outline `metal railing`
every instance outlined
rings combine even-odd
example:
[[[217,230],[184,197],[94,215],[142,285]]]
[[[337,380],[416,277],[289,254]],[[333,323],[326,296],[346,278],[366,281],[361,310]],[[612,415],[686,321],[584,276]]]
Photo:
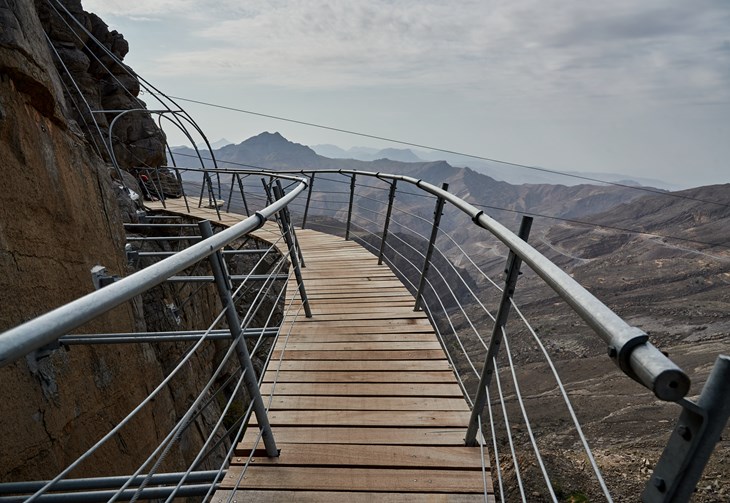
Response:
[[[310,178],[306,201],[291,204],[293,218],[306,226],[341,235],[345,239],[356,239],[391,267],[416,296],[415,310],[422,308],[427,312],[454,367],[473,413],[466,436],[467,445],[479,444],[484,408],[488,409],[488,426],[502,499],[504,494],[499,447],[495,435],[497,417],[502,417],[510,456],[506,463],[516,475],[515,484],[522,500],[527,501],[519,466],[525,449],[515,446],[509,416],[517,413],[528,432],[529,442],[549,499],[558,501],[546,463],[543,459],[522,396],[507,331],[509,312],[515,310],[525,332],[535,341],[555,382],[596,479],[597,492],[610,502],[612,498],[553,361],[540,337],[513,299],[521,266],[525,265],[561,298],[605,344],[607,355],[624,374],[647,388],[660,400],[678,403],[685,412],[642,496],[647,501],[669,501],[693,489],[730,413],[726,404],[730,395],[726,377],[728,357],[720,356],[702,395],[696,403],[686,399],[690,386],[689,376],[650,342],[646,333],[627,323],[562,270],[527,243],[531,219],[525,218],[517,235],[473,205],[450,193],[446,185],[440,187],[408,176],[347,170],[286,171]],[[504,287],[499,287],[477,262],[481,259],[467,254],[464,246],[442,229],[441,222],[446,206],[449,220],[458,218],[496,238],[507,250]],[[272,177],[274,171],[249,170],[216,170],[216,175],[232,191],[237,184],[244,200],[242,177]],[[485,307],[487,297],[472,276],[464,275],[453,260],[457,259],[477,272],[473,274],[499,298],[492,312]],[[508,371],[502,378],[508,378],[518,409],[505,404],[506,391],[499,374]],[[248,200],[266,197],[249,184]],[[499,397],[500,411],[492,411],[495,392]],[[210,184],[210,175],[201,179],[201,185]],[[697,459],[701,452],[705,461],[688,463]],[[446,246],[437,246],[439,236]],[[407,201],[400,208],[397,200]],[[507,361],[499,365],[500,356]]]
[[[660,400],[677,402],[685,411],[644,494],[645,501],[668,501],[695,485],[728,417],[728,358],[721,356],[703,394],[696,403],[684,398],[689,389],[689,376],[649,342],[645,332],[632,327],[527,243],[531,219],[525,219],[517,235],[467,202],[432,184],[403,175],[347,171],[305,171],[285,173],[260,170],[213,170],[170,167],[196,190],[204,187],[219,209],[219,193],[227,193],[226,210],[246,212],[250,203],[271,203],[239,223],[214,235],[204,223],[200,228],[200,241],[169,256],[167,252],[147,252],[150,258],[168,257],[128,277],[0,335],[0,361],[3,365],[55,342],[84,343],[83,338],[90,337],[90,343],[139,342],[152,335],[110,334],[67,336],[71,330],[164,281],[179,276],[181,272],[208,258],[224,309],[217,318],[227,317],[230,330],[208,330],[191,333],[159,334],[158,340],[196,340],[196,347],[214,335],[234,338],[228,354],[238,354],[243,369],[236,390],[245,384],[253,398],[246,417],[255,411],[268,455],[276,455],[276,446],[266,427],[265,407],[257,393],[256,379],[243,337],[273,335],[268,327],[249,328],[250,318],[239,319],[231,290],[233,275],[227,273],[222,257],[236,250],[217,251],[261,226],[266,219],[277,214],[295,275],[301,253],[296,243],[292,219],[358,241],[388,264],[414,292],[416,310],[423,308],[431,320],[473,411],[465,440],[468,445],[490,443],[502,500],[513,485],[523,501],[528,499],[519,460],[527,453],[511,432],[515,413],[528,430],[528,444],[544,482],[548,498],[557,501],[550,474],[528,414],[514,361],[519,356],[511,347],[507,320],[512,309],[538,345],[555,380],[602,493],[608,501],[612,499],[556,369],[542,341],[513,299],[522,264],[528,267],[576,313],[608,347],[608,356],[624,374],[645,386]],[[461,218],[460,224],[445,226],[454,230],[465,222],[496,238],[508,251],[504,287],[500,287],[464,247],[470,244],[453,238],[442,223]],[[115,493],[120,498],[154,458],[167,452],[164,441],[143,465]],[[51,482],[34,488],[41,494],[60,483],[76,465],[72,465]],[[192,407],[166,440],[175,440],[196,409]],[[303,308],[308,308],[301,275],[296,277]],[[266,288],[283,277],[277,268],[261,288]],[[242,183],[247,177],[262,177],[264,185]],[[201,190],[193,204],[203,206],[205,191]],[[148,494],[143,483],[134,494],[140,498]],[[501,423],[508,439],[497,440]],[[216,195],[213,177],[222,183]],[[303,194],[308,185],[306,201],[294,199]],[[514,475],[514,482],[507,481],[507,470]],[[488,418],[486,430],[482,430],[482,418]],[[248,419],[239,422],[239,435]],[[119,432],[116,427],[102,441]],[[286,194],[281,179],[290,184]],[[181,229],[189,224],[166,225]],[[316,175],[318,191],[311,188]],[[490,439],[484,439],[482,431],[490,432]],[[186,207],[190,198],[183,189]],[[293,211],[291,217],[285,214],[285,207]],[[192,241],[196,236],[178,236]]]
[[[246,239],[272,217],[283,221],[287,205],[307,187],[306,179],[283,176],[290,184],[290,191],[236,224],[215,233],[207,220],[194,224],[170,224],[152,220],[127,226],[129,231],[156,234],[145,239],[130,235],[127,240],[134,246],[163,242],[194,243],[173,252],[147,252],[147,266],[125,278],[110,277],[101,266],[92,270],[96,291],[0,334],[0,367],[24,357],[43,359],[61,347],[95,344],[179,343],[183,355],[152,391],[98,441],[51,480],[0,484],[0,501],[108,501],[202,496],[213,492],[224,474],[233,449],[251,414],[255,414],[267,453],[275,457],[278,452],[268,421],[251,355],[265,349],[264,362],[270,357],[278,327],[286,281],[298,273],[298,264],[278,254],[276,241],[266,249],[243,250],[229,247]],[[211,376],[200,376],[202,389],[189,391],[198,394],[166,436],[132,474],[123,477],[118,474],[94,478],[69,478],[79,466],[93,459],[103,445],[119,435],[170,386],[176,385],[177,375],[213,341],[230,341],[228,348],[219,360],[205,362],[210,368]],[[68,335],[103,314],[164,284],[180,293],[188,284],[189,297],[183,302],[192,302],[205,286],[199,284],[195,271],[206,268],[206,262],[212,274],[205,283],[214,282],[223,307],[207,329],[169,332],[86,334]],[[181,441],[204,412],[221,405],[217,419],[184,473],[161,473],[161,469],[174,446]],[[251,270],[235,274],[240,265],[226,261],[243,255],[250,257]],[[296,250],[295,236],[284,226],[279,241],[286,241],[291,250]],[[217,470],[200,471],[200,467],[214,459],[223,459]],[[170,231],[192,230],[200,235],[169,235]],[[244,398],[244,388],[250,400],[247,407],[233,406]],[[268,274],[254,274],[266,261],[270,264]],[[237,421],[225,429],[222,422],[233,414]],[[131,250],[128,244],[127,255],[138,261],[140,252]],[[305,286],[300,283],[299,291],[307,306]],[[254,319],[264,319],[263,326],[254,326]]]

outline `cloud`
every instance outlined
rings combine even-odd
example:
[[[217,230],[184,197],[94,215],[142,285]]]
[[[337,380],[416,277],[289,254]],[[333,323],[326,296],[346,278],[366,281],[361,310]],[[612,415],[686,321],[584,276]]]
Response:
[[[730,101],[730,55],[727,28],[730,23],[730,2],[706,0],[691,2],[658,0],[597,2],[577,0],[512,0],[446,2],[434,0],[372,0],[368,1],[326,0],[222,1],[164,0],[125,2],[114,0],[85,1],[85,5],[118,16],[138,16],[171,21],[171,30],[187,34],[196,48],[168,52],[157,59],[155,71],[173,76],[215,75],[220,78],[293,88],[398,87],[420,87],[479,93],[484,96],[541,99],[557,96],[572,99],[619,96],[645,100],[690,100],[701,96],[714,101]]]

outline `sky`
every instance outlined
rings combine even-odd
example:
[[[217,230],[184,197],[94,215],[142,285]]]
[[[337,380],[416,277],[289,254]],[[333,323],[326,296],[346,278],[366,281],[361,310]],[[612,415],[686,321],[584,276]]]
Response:
[[[169,95],[434,147],[561,171],[606,172],[653,178],[684,187],[730,182],[730,2],[723,0],[481,0],[475,1],[439,0],[81,0],[85,9],[99,15],[130,42],[126,64]],[[264,131],[277,131],[292,141],[309,145],[331,143],[339,146],[402,147],[396,144],[183,102],[212,141],[224,138],[236,143]],[[171,144],[183,144],[182,136],[167,130]],[[152,96],[142,96],[150,108],[156,107]]]

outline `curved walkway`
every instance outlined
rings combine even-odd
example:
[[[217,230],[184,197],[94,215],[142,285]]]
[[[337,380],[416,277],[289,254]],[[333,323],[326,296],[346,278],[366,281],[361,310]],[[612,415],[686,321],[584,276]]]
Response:
[[[265,403],[269,403],[269,418],[281,456],[269,459],[257,441],[258,428],[249,428],[237,449],[226,477],[213,499],[214,503],[240,499],[247,501],[347,501],[351,502],[396,501],[486,501],[494,501],[487,452],[463,446],[470,411],[431,325],[423,313],[413,311],[414,299],[386,265],[377,266],[377,257],[351,241],[310,230],[296,230],[306,267],[301,271],[314,317],[305,318],[293,275],[286,290],[296,297],[285,318],[262,388]],[[281,234],[269,224],[257,232],[258,237],[272,241]],[[216,220],[214,211],[195,209],[192,215]],[[223,213],[223,223],[231,224],[243,217]],[[252,463],[246,463],[253,448]]]

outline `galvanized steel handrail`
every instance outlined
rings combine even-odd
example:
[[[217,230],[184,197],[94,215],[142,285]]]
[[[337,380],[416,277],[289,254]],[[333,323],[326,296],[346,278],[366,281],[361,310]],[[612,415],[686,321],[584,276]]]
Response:
[[[690,379],[686,373],[648,341],[648,335],[639,328],[631,326],[566,273],[535,249],[511,231],[479,209],[455,195],[422,180],[407,176],[355,170],[278,170],[237,170],[238,171],[270,175],[297,174],[308,176],[312,174],[335,173],[352,176],[357,175],[409,183],[432,195],[443,199],[464,213],[477,225],[487,230],[504,244],[527,265],[570,306],[596,333],[607,344],[609,356],[623,372],[652,391],[658,399],[669,401],[678,401],[688,393],[690,386]],[[235,170],[220,169],[216,172],[230,172]]]
[[[168,278],[200,261],[231,242],[261,227],[267,219],[281,210],[308,186],[305,178],[296,178],[300,183],[282,198],[242,221],[216,234],[207,240],[195,244],[164,260],[151,265],[145,269],[51,311],[25,323],[0,334],[0,367],[5,366],[33,351],[55,342],[57,339],[100,315],[163,282]]]

